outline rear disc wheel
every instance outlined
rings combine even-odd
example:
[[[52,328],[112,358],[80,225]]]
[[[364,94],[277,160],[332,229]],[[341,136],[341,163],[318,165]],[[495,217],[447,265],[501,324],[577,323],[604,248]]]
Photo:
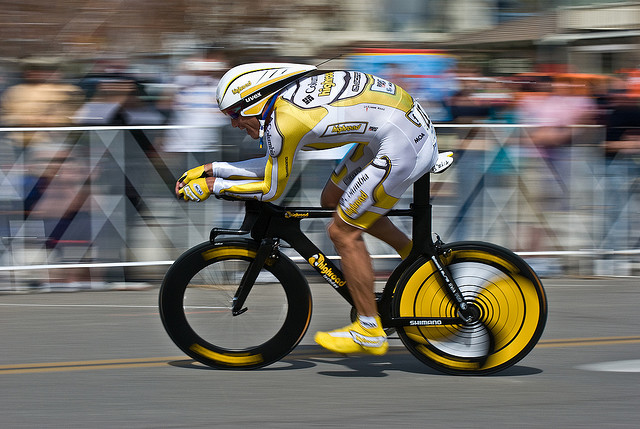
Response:
[[[546,322],[547,312],[546,297],[541,283],[536,274],[521,258],[504,248],[486,243],[462,242],[447,246],[441,259],[448,269],[470,307],[474,316],[470,322],[457,325],[406,326],[398,329],[400,338],[411,353],[427,365],[446,373],[476,375],[493,373],[510,367],[527,355],[540,338]],[[456,303],[452,300],[440,275],[430,259],[422,258],[412,265],[400,281],[393,302],[394,316],[444,318],[459,317]]]

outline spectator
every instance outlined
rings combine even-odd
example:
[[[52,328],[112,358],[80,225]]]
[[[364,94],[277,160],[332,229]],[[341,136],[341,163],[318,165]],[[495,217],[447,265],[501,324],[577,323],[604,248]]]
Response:
[[[219,111],[216,100],[216,90],[220,76],[227,68],[225,62],[219,59],[203,59],[193,58],[185,61],[182,68],[183,73],[175,78],[176,89],[170,123],[174,125],[189,127],[172,130],[167,134],[164,149],[168,152],[207,152],[216,151],[220,143],[220,127],[227,124],[223,114]]]
[[[524,178],[531,203],[537,210],[537,214],[527,213],[524,220],[526,233],[520,247],[526,250],[535,251],[543,250],[542,241],[549,240],[545,248],[561,248],[568,231],[549,234],[546,228],[541,226],[539,216],[544,216],[548,225],[569,225],[568,212],[570,199],[571,159],[573,142],[582,142],[585,129],[571,127],[575,125],[593,124],[597,110],[595,100],[581,93],[585,89],[581,86],[573,86],[570,81],[555,79],[543,79],[538,82],[538,92],[523,95],[517,108],[517,113],[520,123],[536,126],[523,132],[528,134],[528,141],[529,145],[521,162]],[[540,259],[531,262],[542,275],[552,274],[558,269],[554,260]]]
[[[78,87],[62,82],[58,67],[58,62],[51,58],[32,58],[25,61],[23,67],[23,82],[9,87],[2,95],[0,110],[0,120],[4,126],[31,127],[45,127],[70,125],[72,116],[82,101],[82,93]],[[63,144],[58,133],[30,131],[9,134],[8,141],[15,147],[21,149],[34,149],[38,146],[46,146],[47,150],[51,149],[50,144]]]
[[[5,91],[1,99],[0,116],[3,125],[18,127],[46,127],[70,125],[72,115],[82,101],[82,93],[78,87],[62,82],[55,59],[45,58],[25,60],[23,71],[23,82],[10,87]],[[52,159],[64,159],[69,153],[74,142],[69,140],[69,131],[31,130],[10,133],[4,138],[13,149],[14,154],[13,159],[23,159],[25,167],[25,175],[22,181],[25,188],[19,193],[24,197],[39,195],[38,190],[46,176],[45,172],[51,172],[55,175],[54,167],[39,168],[35,160],[44,158],[38,153],[43,152]]]
[[[219,79],[228,66],[221,58],[212,58],[190,58],[182,64],[181,73],[175,77],[172,112],[169,124],[177,126],[165,133],[163,148],[170,155],[164,158],[169,161],[171,169],[177,172],[182,171],[194,163],[203,163],[210,158],[211,152],[221,152],[222,134],[223,127],[228,126],[225,117],[219,110],[216,99],[216,91]]]
[[[49,152],[41,150],[33,161],[32,168],[40,170],[41,174],[36,184],[25,200],[25,219],[32,223],[41,222],[46,239],[45,247],[52,255],[51,261],[60,262],[68,259],[71,253],[77,256],[74,260],[81,260],[89,254],[92,243],[92,227],[89,207],[90,177],[90,167],[86,161],[87,155],[77,150],[65,157],[58,156],[56,152]],[[65,271],[53,270],[49,272],[49,282],[64,287],[89,287],[87,283],[90,279],[89,269],[65,269]],[[82,286],[77,282],[83,282]]]
[[[85,91],[88,100],[75,114],[73,118],[76,124],[83,125],[160,125],[166,122],[165,116],[150,102],[146,98],[146,93],[143,83],[124,71],[124,66],[120,64],[110,66],[106,63],[98,63],[95,70],[80,80],[79,84]]]
[[[487,118],[490,113],[490,105],[487,99],[478,96],[486,84],[486,79],[479,73],[473,70],[469,70],[459,72],[458,77],[459,86],[457,91],[448,100],[448,104],[454,121],[458,123],[470,123]]]
[[[624,91],[616,91],[610,95],[605,118],[606,130],[605,153],[605,223],[604,230],[605,246],[616,249],[637,247],[640,243],[633,231],[637,231],[638,207],[638,200],[637,182],[640,172],[640,99]]]
[[[19,183],[22,208],[21,223],[42,226],[38,229],[44,233],[44,237],[36,237],[46,242],[46,249],[64,251],[66,244],[60,242],[75,241],[78,236],[84,236],[87,243],[89,232],[86,209],[82,205],[86,192],[85,184],[87,174],[82,167],[87,162],[70,163],[76,150],[74,135],[67,130],[41,130],[32,128],[68,126],[72,124],[71,117],[82,101],[82,91],[76,86],[63,82],[56,61],[48,58],[25,60],[23,71],[23,82],[8,88],[3,94],[1,104],[1,118],[4,125],[29,128],[25,131],[10,133],[6,139],[14,153],[11,159],[25,162],[19,179],[13,178],[12,183]],[[30,252],[37,253],[38,248],[31,248]],[[71,276],[67,276],[64,282],[73,280]],[[69,241],[70,233],[75,237]]]

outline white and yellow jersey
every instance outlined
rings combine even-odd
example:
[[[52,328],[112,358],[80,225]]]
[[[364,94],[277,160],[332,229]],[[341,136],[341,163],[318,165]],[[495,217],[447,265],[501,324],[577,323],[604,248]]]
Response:
[[[356,143],[332,174],[332,181],[345,191],[337,212],[345,221],[355,226],[366,228],[393,206],[408,187],[433,166],[437,157],[437,145],[434,129],[427,115],[422,108],[406,91],[389,81],[364,73],[352,71],[335,71],[303,78],[286,88],[277,99],[265,129],[263,141],[267,150],[266,157],[234,163],[213,162],[214,174],[217,178],[214,185],[214,194],[271,201],[279,198],[284,191],[297,153],[302,150],[321,150]]]

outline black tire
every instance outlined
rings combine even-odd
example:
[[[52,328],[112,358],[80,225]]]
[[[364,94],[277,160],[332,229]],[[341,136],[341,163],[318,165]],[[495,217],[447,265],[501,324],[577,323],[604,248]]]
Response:
[[[399,336],[411,353],[424,363],[442,372],[458,375],[482,375],[494,373],[512,366],[529,353],[538,341],[543,332],[547,316],[547,301],[543,287],[537,275],[525,261],[507,249],[491,244],[479,242],[459,242],[445,246],[445,253],[441,258],[467,301],[479,311],[480,316],[476,322],[459,325],[406,326],[398,329]],[[458,317],[457,311],[452,300],[445,290],[442,278],[429,258],[421,257],[402,275],[392,302],[392,317]]]
[[[312,304],[308,283],[294,263],[288,258],[281,254],[267,260],[245,303],[247,311],[235,317],[231,313],[231,301],[238,287],[240,280],[257,251],[257,245],[251,240],[232,240],[214,244],[204,243],[194,247],[180,256],[168,270],[161,286],[159,300],[160,315],[165,329],[175,344],[187,355],[204,364],[215,368],[252,369],[263,367],[279,360],[285,356],[297,345],[304,335],[310,322]]]

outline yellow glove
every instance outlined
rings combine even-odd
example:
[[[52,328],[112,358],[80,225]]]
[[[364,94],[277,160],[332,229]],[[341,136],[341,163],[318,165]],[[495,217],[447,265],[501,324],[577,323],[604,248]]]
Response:
[[[186,185],[178,190],[178,195],[186,201],[192,200],[190,201],[198,202],[206,200],[211,194],[211,192],[206,182],[206,178],[203,177],[188,181],[190,182]]]
[[[196,167],[189,170],[184,173],[183,174],[178,181],[187,184],[196,179],[201,178],[206,176],[205,169],[205,165],[200,166]]]

